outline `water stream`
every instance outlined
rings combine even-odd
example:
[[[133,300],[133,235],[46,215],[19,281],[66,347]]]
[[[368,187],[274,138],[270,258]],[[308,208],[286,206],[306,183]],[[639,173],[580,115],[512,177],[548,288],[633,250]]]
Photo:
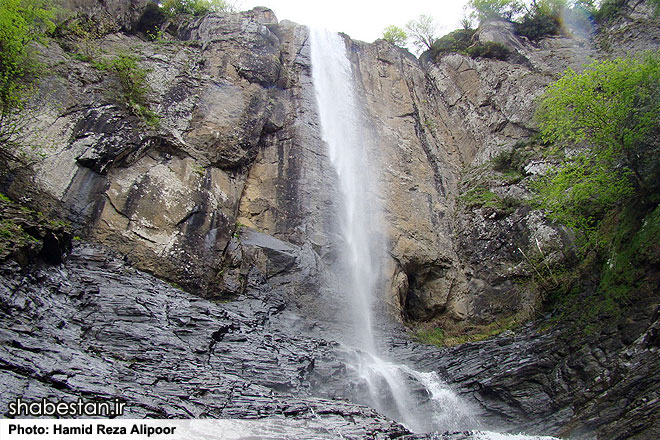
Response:
[[[311,34],[313,79],[321,123],[321,134],[328,147],[328,154],[337,174],[341,200],[336,201],[342,210],[340,214],[340,234],[343,239],[341,252],[343,288],[347,290],[345,309],[350,325],[344,329],[343,339],[350,354],[347,364],[352,373],[365,382],[368,395],[366,399],[372,406],[416,431],[426,431],[439,427],[426,412],[414,411],[420,406],[413,389],[425,389],[423,399],[445,403],[449,395],[454,395],[453,413],[444,420],[436,420],[446,428],[465,429],[460,423],[471,419],[466,406],[456,404],[459,399],[440,381],[435,373],[422,373],[383,358],[377,351],[373,322],[373,305],[376,288],[380,280],[381,272],[378,262],[382,259],[383,243],[379,243],[378,216],[376,176],[370,174],[375,167],[368,156],[369,136],[370,131],[361,115],[359,100],[355,90],[351,65],[346,53],[344,40],[337,34],[314,28]],[[439,408],[435,408],[436,417],[444,412]],[[466,412],[458,415],[455,410],[462,408]]]
[[[341,329],[348,372],[363,382],[364,395],[355,397],[416,432],[469,430],[479,428],[470,406],[433,372],[419,372],[409,366],[396,363],[377,352],[378,336],[375,332],[373,310],[377,287],[382,278],[380,265],[385,247],[380,230],[377,179],[375,162],[368,154],[369,147],[375,143],[361,110],[360,100],[355,88],[351,63],[347,57],[345,41],[340,35],[319,29],[311,29],[312,76],[321,125],[322,140],[327,144],[329,158],[336,172],[339,188],[336,206],[341,206],[339,234],[343,240],[340,246],[340,277],[345,294],[344,309],[348,324]]]

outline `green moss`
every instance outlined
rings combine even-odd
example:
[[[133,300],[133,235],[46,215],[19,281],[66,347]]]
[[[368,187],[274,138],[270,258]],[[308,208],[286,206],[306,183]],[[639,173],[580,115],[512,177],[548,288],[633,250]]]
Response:
[[[49,221],[50,226],[51,226],[55,228],[67,228],[67,229],[71,227],[71,224],[67,222],[59,220],[51,220],[52,221]]]
[[[477,57],[501,60],[506,60],[510,52],[509,48],[503,44],[491,41],[487,41],[485,42],[479,42],[469,47],[466,51],[469,56],[473,58],[479,58]]]
[[[489,207],[494,209],[500,213],[506,215],[513,213],[521,204],[520,200],[510,197],[501,197],[489,189],[486,185],[482,183],[471,188],[457,198],[466,207],[472,209],[482,207]]]
[[[488,339],[498,335],[507,330],[514,328],[519,324],[515,317],[503,318],[486,325],[476,326],[461,334],[450,334],[443,329],[437,327],[429,329],[423,329],[419,330],[414,333],[414,338],[420,342],[441,347],[449,347],[459,345],[470,342],[476,342]]]
[[[38,243],[39,239],[27,233],[20,224],[11,219],[5,219],[0,222],[0,246],[4,249],[8,249],[15,246],[22,246],[28,243]]]
[[[434,345],[442,347],[445,346],[445,333],[443,329],[439,328],[433,328],[431,329],[427,329],[419,330],[415,332],[414,336],[416,340],[422,343]]]
[[[181,286],[177,283],[173,281],[167,281],[168,284],[172,287],[179,290],[183,290]]]

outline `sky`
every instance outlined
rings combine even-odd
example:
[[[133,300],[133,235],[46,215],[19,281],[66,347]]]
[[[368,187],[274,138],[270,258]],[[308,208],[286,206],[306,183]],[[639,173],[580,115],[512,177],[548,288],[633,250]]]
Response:
[[[464,14],[464,5],[468,0],[400,0],[396,1],[378,0],[242,0],[237,2],[240,10],[246,10],[256,6],[266,6],[273,10],[280,21],[287,19],[303,25],[323,27],[329,30],[348,34],[353,39],[371,42],[382,36],[383,29],[389,25],[396,25],[403,28],[407,22],[416,18],[422,13],[433,17],[438,25],[438,37],[461,27],[460,21]]]

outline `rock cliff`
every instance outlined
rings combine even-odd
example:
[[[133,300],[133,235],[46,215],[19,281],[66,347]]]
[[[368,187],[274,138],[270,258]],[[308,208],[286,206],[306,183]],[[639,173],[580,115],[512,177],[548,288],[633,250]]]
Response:
[[[254,417],[279,413],[302,417],[314,411],[355,420],[350,435],[405,434],[405,429],[363,409],[329,399],[351,395],[337,386],[319,398],[314,386],[331,380],[339,361],[332,345],[332,329],[342,321],[330,298],[340,289],[329,268],[337,258],[336,178],[322,141],[312,82],[308,28],[278,18],[265,7],[241,13],[166,18],[152,2],[71,0],[63,3],[74,11],[55,42],[38,49],[47,71],[27,109],[32,143],[42,146],[43,155],[29,167],[4,172],[2,190],[15,200],[70,223],[76,234],[95,244],[77,245],[64,266],[37,270],[22,279],[16,267],[6,269],[2,302],[3,320],[23,316],[26,321],[3,326],[3,397],[30,388],[32,397],[66,393],[129,394],[136,416]],[[369,44],[344,37],[374,142],[369,152],[377,174],[386,249],[381,305],[394,319],[411,324],[427,322],[459,330],[512,317],[530,318],[538,309],[542,293],[521,287],[532,275],[528,255],[552,264],[572,259],[572,234],[523,203],[530,195],[522,179],[549,166],[545,161],[526,163],[524,175],[515,179],[489,168],[492,159],[535,135],[534,101],[562,71],[608,55],[658,48],[658,21],[644,2],[629,2],[627,12],[590,38],[563,35],[532,42],[514,35],[508,22],[484,23],[473,38],[502,43],[511,50],[507,60],[475,59],[458,53],[419,58],[382,40]],[[464,395],[476,398],[491,426],[586,438],[651,438],[658,433],[657,418],[657,301],[648,301],[635,329],[622,340],[617,331],[573,348],[562,328],[546,334],[529,325],[516,335],[445,351],[415,345],[402,333],[392,332],[404,342],[391,348],[393,355],[446,375]],[[121,79],[108,63],[130,53],[145,76],[146,107],[159,117],[155,123],[120,97]],[[470,202],[475,187],[513,205]],[[640,394],[626,408],[605,409],[610,403],[631,392]],[[52,309],[52,318],[36,329],[28,321]],[[584,350],[579,366],[571,361],[572,350]],[[67,371],[56,367],[58,356],[72,362]],[[123,255],[126,261],[103,256],[105,248]],[[163,365],[177,364],[172,377],[162,374]],[[240,299],[224,306],[208,299]],[[161,400],[149,398],[147,389],[158,390]],[[170,288],[136,269],[170,282]],[[632,369],[643,364],[646,380]],[[87,30],[82,35],[73,31],[75,23]],[[636,428],[625,427],[633,419],[639,420]],[[584,390],[573,401],[573,388]],[[86,312],[85,323],[74,317]],[[301,392],[305,402],[290,396]]]

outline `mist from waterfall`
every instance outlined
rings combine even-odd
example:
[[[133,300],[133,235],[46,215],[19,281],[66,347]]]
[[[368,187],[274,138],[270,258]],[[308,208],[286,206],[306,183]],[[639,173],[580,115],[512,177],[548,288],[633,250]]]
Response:
[[[341,289],[345,290],[345,312],[348,324],[343,329],[343,342],[346,346],[348,371],[365,383],[367,403],[413,430],[424,431],[456,423],[462,428],[469,413],[454,394],[454,402],[448,402],[447,397],[452,394],[448,387],[440,382],[435,373],[422,373],[384,359],[377,353],[373,311],[377,287],[382,280],[380,265],[384,250],[383,235],[380,231],[377,179],[373,173],[375,160],[367,155],[374,141],[370,136],[371,131],[362,116],[360,104],[354,85],[352,66],[347,56],[345,42],[340,35],[323,30],[311,29],[312,74],[321,124],[321,136],[327,145],[329,158],[337,174],[340,200],[335,201],[339,210],[340,234],[342,241],[339,247]],[[450,413],[437,405],[444,405],[452,409]],[[420,404],[420,388],[423,399],[427,405]]]
[[[311,30],[313,78],[321,123],[321,134],[328,147],[329,158],[337,174],[342,200],[337,201],[340,206],[340,232],[343,242],[341,255],[346,277],[345,287],[349,303],[346,309],[350,314],[350,321],[354,326],[354,333],[348,342],[367,352],[375,352],[372,321],[372,309],[373,293],[379,278],[377,261],[380,257],[373,235],[375,214],[372,210],[372,199],[369,194],[374,190],[373,180],[370,176],[365,141],[366,130],[361,121],[357,99],[353,87],[351,66],[346,54],[343,40],[338,34],[320,30]]]

